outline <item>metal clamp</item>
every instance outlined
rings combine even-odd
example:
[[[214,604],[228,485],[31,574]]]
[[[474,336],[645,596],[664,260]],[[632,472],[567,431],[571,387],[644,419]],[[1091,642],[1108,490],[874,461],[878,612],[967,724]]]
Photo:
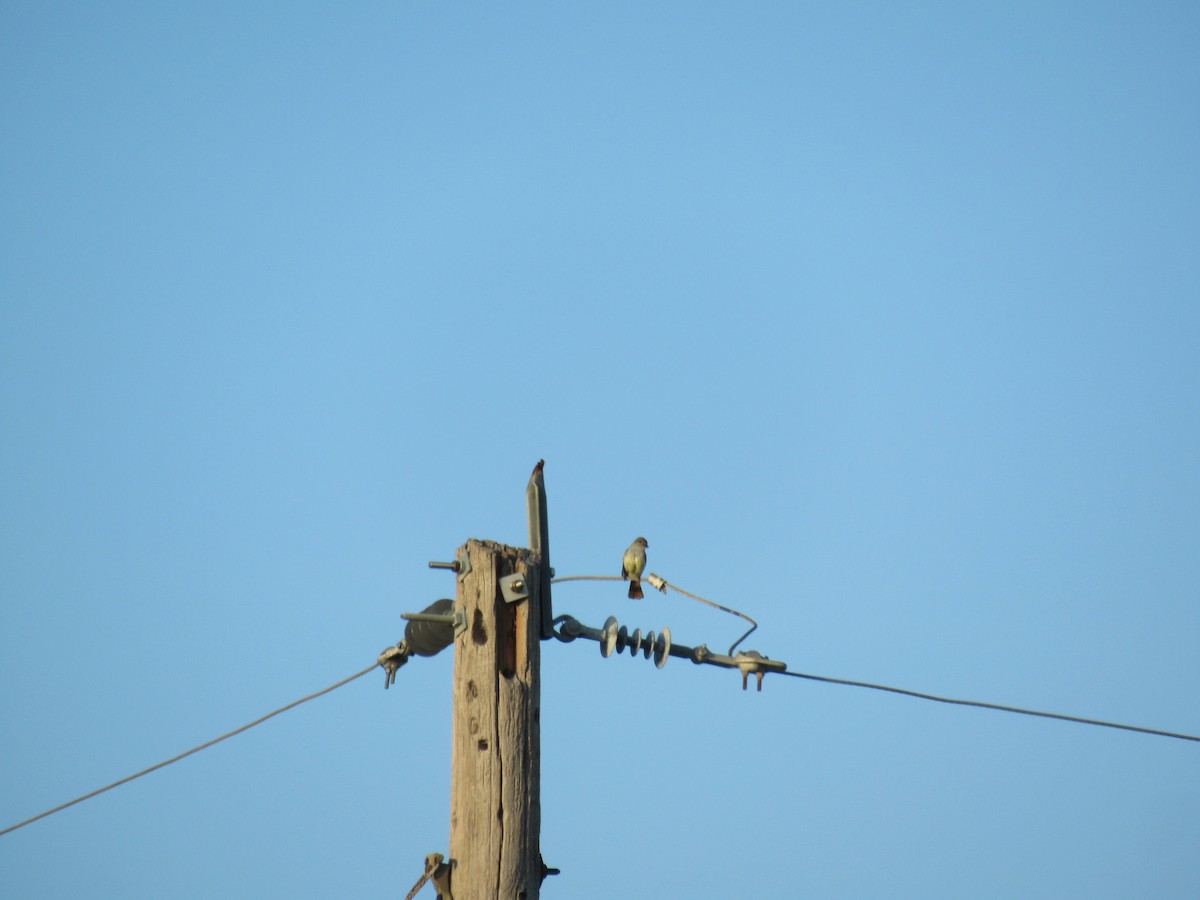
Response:
[[[652,572],[645,575],[643,579],[653,587],[663,593],[666,593],[668,582],[656,574]]]
[[[509,604],[528,599],[528,585],[525,577],[521,572],[499,577],[499,584],[504,601]]]
[[[763,677],[769,671],[783,671],[787,668],[783,663],[774,661],[753,650],[741,652],[735,659],[737,667],[742,673],[743,690],[747,690],[747,683],[749,674],[755,674],[757,682],[757,691],[761,692]]]
[[[408,660],[410,652],[406,641],[402,640],[397,645],[385,649],[377,658],[378,664],[385,669],[385,689],[389,688],[394,682],[398,669],[404,665]]]
[[[423,874],[406,896],[405,900],[412,900],[426,883],[432,879],[439,900],[452,900],[450,885],[450,878],[453,860],[447,863],[443,854],[434,852],[426,855]]]

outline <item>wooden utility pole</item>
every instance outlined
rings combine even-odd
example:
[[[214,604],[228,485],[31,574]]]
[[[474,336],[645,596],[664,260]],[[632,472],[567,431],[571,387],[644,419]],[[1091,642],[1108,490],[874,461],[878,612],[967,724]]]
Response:
[[[455,611],[462,611],[465,628],[456,636],[454,665],[450,837],[450,887],[455,900],[537,900],[543,873],[540,849],[540,643],[542,624],[541,559],[530,551],[472,539],[460,550]]]

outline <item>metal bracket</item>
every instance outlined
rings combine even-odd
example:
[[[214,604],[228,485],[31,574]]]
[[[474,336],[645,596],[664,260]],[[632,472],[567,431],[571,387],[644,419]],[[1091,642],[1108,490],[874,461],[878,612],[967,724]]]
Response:
[[[455,608],[452,614],[408,613],[402,613],[400,617],[408,621],[421,622],[427,622],[453,625],[456,638],[466,631],[466,618],[463,610]]]
[[[465,546],[458,549],[456,556],[456,565],[457,581],[462,582],[466,574],[471,571],[471,565],[468,552]]]
[[[499,584],[504,601],[510,604],[528,599],[528,586],[525,576],[519,572],[499,578]]]

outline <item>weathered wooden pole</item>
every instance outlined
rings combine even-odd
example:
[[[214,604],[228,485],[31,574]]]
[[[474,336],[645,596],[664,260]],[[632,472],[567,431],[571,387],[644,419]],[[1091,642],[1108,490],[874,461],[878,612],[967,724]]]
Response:
[[[537,900],[543,875],[540,851],[540,705],[541,567],[539,558],[529,551],[485,541],[469,540],[464,549],[470,567],[457,578],[456,611],[463,611],[465,628],[455,639],[453,703],[450,838],[450,886],[455,900]]]

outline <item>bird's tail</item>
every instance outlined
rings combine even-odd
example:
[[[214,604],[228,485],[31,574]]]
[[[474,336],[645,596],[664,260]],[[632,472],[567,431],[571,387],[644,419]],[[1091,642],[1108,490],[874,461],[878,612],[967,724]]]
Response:
[[[639,581],[635,579],[631,579],[628,591],[628,598],[637,600],[644,599],[644,595]]]

